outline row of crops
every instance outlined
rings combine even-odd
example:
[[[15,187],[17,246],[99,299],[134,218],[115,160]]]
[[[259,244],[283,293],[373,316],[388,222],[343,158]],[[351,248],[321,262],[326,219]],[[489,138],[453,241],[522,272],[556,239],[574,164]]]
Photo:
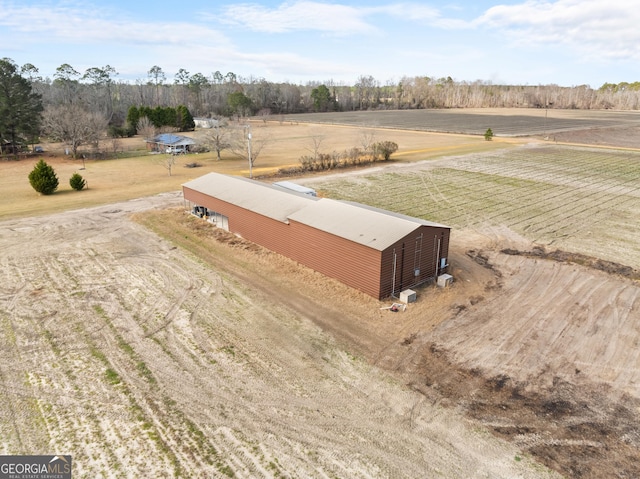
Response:
[[[446,166],[429,167],[405,173],[390,173],[349,178],[324,183],[316,187],[328,196],[360,202],[385,209],[445,224],[455,229],[469,228],[481,230],[487,227],[504,225],[535,242],[584,253],[640,268],[640,228],[637,222],[640,217],[640,153],[541,145],[452,159]]]
[[[551,134],[562,131],[621,126],[637,124],[638,116],[635,112],[627,114],[599,112],[577,112],[573,115],[565,111],[559,113],[552,111],[523,109],[521,114],[516,110],[512,110],[513,114],[469,113],[464,110],[401,110],[342,112],[307,114],[301,114],[288,117],[287,120],[317,123],[342,124],[346,125],[440,132],[448,133],[483,134],[490,127],[495,135],[507,137]]]

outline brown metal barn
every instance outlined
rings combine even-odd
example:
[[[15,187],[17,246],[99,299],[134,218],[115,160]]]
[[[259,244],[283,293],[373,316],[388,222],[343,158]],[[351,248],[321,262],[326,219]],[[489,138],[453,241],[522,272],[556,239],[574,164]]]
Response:
[[[435,279],[441,274],[446,272],[450,231],[449,227],[423,220],[355,203],[315,197],[281,189],[254,180],[211,173],[183,185],[183,194],[193,213],[205,217],[227,230],[379,299],[397,296],[401,291]]]

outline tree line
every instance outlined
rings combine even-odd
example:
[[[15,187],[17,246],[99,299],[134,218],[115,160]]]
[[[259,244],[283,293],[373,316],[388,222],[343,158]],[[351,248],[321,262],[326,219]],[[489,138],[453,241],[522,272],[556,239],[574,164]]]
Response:
[[[53,131],[53,126],[61,123],[60,118],[84,118],[74,128],[92,125],[96,128],[110,129],[111,136],[130,134],[137,129],[132,123],[131,107],[143,112],[151,124],[155,125],[159,116],[175,115],[187,117],[236,117],[278,115],[311,112],[393,109],[520,107],[571,109],[609,109],[640,110],[640,82],[607,83],[596,89],[586,85],[563,87],[556,85],[497,85],[482,81],[471,82],[425,76],[403,77],[398,81],[383,83],[371,76],[362,75],[352,84],[342,84],[332,81],[310,82],[305,85],[271,82],[263,78],[250,77],[244,78],[231,72],[222,74],[219,70],[209,75],[179,69],[170,80],[160,66],[151,66],[146,77],[133,81],[118,80],[118,71],[109,65],[90,68],[81,73],[67,63],[58,67],[52,78],[41,76],[37,67],[31,64],[19,66],[8,57],[0,60],[0,139],[4,145],[35,142],[41,133],[59,135],[65,132]],[[91,134],[79,141],[85,144],[95,141]],[[167,113],[166,108],[172,108],[174,113]]]

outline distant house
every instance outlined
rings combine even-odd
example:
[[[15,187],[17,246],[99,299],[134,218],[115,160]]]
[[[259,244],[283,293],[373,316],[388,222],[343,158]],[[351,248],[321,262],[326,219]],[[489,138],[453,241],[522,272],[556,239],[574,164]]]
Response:
[[[191,147],[196,144],[195,140],[188,137],[167,133],[160,134],[151,139],[146,140],[148,150],[163,153],[185,153],[189,152]]]
[[[3,140],[1,144],[0,145],[0,150],[2,154],[17,154],[20,152],[21,148],[19,144],[15,144],[7,140]]]
[[[219,121],[218,119],[210,118],[205,118],[199,117],[201,118],[194,118],[195,127],[198,128],[207,129],[214,128],[219,126]]]

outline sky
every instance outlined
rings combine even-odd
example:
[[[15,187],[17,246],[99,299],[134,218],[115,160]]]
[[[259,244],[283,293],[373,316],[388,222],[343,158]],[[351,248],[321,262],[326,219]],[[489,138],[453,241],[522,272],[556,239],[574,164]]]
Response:
[[[20,66],[29,63],[38,68],[40,76],[53,78],[57,68],[66,63],[82,75],[88,68],[111,66],[117,72],[116,81],[148,81],[150,68],[158,65],[171,83],[180,69],[210,77],[215,72],[232,73],[245,79],[264,79],[270,82],[355,84],[360,77],[372,77],[382,85],[399,82],[403,77],[450,77],[457,81],[518,85],[588,85],[595,89],[605,83],[640,82],[640,0],[504,0],[410,1],[378,0],[309,0],[237,2],[210,0],[165,1],[129,0],[0,0],[0,58],[9,58]]]

